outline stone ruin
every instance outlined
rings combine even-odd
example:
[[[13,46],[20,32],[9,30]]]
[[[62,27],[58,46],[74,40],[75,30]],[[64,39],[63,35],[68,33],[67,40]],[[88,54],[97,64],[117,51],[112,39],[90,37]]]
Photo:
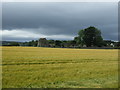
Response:
[[[38,45],[36,46],[41,47],[48,47],[49,46],[48,42],[46,38],[40,38],[38,41]]]

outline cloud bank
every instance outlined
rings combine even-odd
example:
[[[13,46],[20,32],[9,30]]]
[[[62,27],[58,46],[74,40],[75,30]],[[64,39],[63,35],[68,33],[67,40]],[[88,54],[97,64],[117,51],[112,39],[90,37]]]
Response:
[[[45,37],[48,39],[53,39],[68,40],[72,40],[74,36],[77,36],[78,31],[81,29],[87,28],[89,26],[94,26],[101,30],[102,34],[102,35],[104,38],[105,39],[117,40],[118,38],[118,12],[117,14],[118,10],[117,3],[112,3],[114,2],[108,3],[109,2],[105,3],[92,2],[86,3],[81,2],[77,3],[64,2],[58,3],[48,2],[44,3],[40,2],[39,3],[35,2],[34,3],[26,2],[17,2],[13,3],[3,3],[2,13],[3,15],[2,20],[3,28],[2,33],[3,31],[2,37],[3,35],[3,40],[11,40],[24,41],[28,40],[37,39],[41,37]]]

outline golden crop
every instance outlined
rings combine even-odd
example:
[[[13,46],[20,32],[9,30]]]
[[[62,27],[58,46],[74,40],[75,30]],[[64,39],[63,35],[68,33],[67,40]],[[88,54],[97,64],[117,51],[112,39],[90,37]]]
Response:
[[[3,74],[2,78],[3,82],[2,81],[3,88],[114,88],[118,87],[118,50],[112,49],[106,50],[108,49],[75,49],[55,48],[51,48],[31,47],[2,47],[2,68]]]

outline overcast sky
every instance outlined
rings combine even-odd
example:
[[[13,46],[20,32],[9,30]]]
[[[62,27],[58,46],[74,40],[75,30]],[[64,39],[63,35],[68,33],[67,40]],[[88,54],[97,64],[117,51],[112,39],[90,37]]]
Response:
[[[103,38],[108,40],[118,40],[118,3],[116,2],[90,2],[86,3],[88,2],[65,2],[56,2],[58,3],[50,2],[44,2],[46,3],[40,2],[10,2],[12,3],[5,2],[2,5],[2,22],[3,28],[2,32],[3,40],[9,41],[7,40],[16,41],[21,41],[36,40],[40,38],[44,37],[48,39],[61,40],[72,40],[77,34],[79,30],[86,28],[90,26],[94,26],[101,30]]]

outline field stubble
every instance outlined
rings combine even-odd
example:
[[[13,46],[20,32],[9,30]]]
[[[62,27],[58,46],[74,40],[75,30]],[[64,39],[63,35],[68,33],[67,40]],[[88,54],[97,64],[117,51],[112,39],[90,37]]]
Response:
[[[3,88],[117,88],[118,86],[118,50],[111,49],[107,50],[103,49],[72,49],[54,48],[50,48],[30,47],[1,47],[2,49],[2,72],[3,70],[2,77]]]

